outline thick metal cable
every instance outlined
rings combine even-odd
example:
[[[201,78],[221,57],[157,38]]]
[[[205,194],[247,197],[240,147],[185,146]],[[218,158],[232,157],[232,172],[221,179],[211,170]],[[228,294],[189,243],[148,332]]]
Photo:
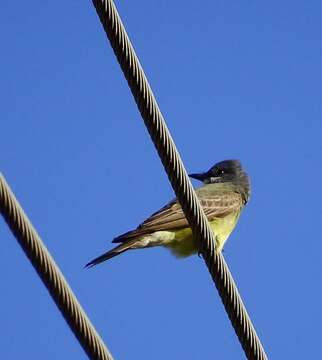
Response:
[[[229,270],[221,254],[217,255],[214,250],[214,238],[206,218],[201,208],[174,143],[169,132],[154,96],[133,48],[113,2],[109,0],[92,0],[116,56],[119,62],[144,121],[164,166],[170,181],[195,236],[200,241],[200,249],[217,288],[232,324],[248,359],[258,359],[263,360],[267,358],[263,348],[245,308]]]
[[[10,228],[46,287],[66,321],[86,353],[90,359],[97,360],[113,360],[112,356],[105,345],[88,318],[55,262],[49,253],[42,241],[13,194],[0,172],[0,212]]]

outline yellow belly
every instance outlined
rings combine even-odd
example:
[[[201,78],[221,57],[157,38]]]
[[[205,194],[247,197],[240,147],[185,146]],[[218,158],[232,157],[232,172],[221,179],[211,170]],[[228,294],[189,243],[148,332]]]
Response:
[[[192,232],[190,228],[184,228],[184,229],[176,231],[174,239],[168,243],[164,245],[170,249],[177,257],[186,257],[198,252],[198,248],[197,243],[193,237]],[[238,220],[240,212],[230,214],[223,218],[216,218],[211,221],[210,225],[216,237],[216,251],[220,253],[227,239],[233,230]]]

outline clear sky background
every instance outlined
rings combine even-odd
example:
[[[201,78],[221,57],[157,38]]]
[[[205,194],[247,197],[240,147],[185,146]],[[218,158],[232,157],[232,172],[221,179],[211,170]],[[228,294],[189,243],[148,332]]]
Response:
[[[62,270],[81,303],[116,359],[243,359],[244,355],[203,261],[196,256],[179,261],[165,250],[157,248],[127,253],[91,270],[83,270],[83,264],[110,247],[113,237],[134,227],[173,197],[173,192],[90,1],[55,1],[17,2],[2,0],[0,6],[0,73],[1,117],[0,168],[43,240]],[[150,1],[118,1],[117,6],[188,171],[195,172],[204,171],[221,159],[240,158],[252,180],[252,197],[226,247],[224,253],[247,308],[269,357],[273,359],[322,359],[321,341],[322,303],[321,187],[322,177],[322,42],[321,1],[202,1]],[[0,359],[86,359],[85,355],[11,233],[1,218],[0,223],[1,252]]]

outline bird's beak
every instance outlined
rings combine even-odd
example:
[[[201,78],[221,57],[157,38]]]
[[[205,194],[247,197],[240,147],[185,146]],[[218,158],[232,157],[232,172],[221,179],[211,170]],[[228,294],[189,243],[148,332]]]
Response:
[[[203,182],[207,177],[207,173],[196,173],[192,174],[188,174],[190,175],[188,176],[192,178]]]

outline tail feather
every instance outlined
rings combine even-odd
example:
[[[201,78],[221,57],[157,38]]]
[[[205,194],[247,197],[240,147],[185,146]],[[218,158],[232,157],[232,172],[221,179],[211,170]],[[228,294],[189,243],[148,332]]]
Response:
[[[106,252],[100,256],[94,259],[85,265],[85,268],[90,268],[97,265],[118,255],[132,248],[132,246],[138,241],[136,240],[130,240],[129,242],[123,243],[116,247]]]

